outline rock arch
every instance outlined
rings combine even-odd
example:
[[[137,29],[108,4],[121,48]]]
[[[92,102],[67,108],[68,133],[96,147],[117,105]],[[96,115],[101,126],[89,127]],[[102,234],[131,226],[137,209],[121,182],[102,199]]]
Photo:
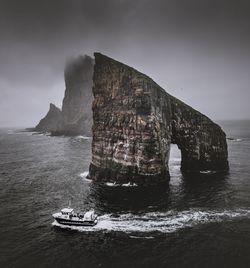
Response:
[[[94,181],[112,181],[120,183],[136,183],[142,185],[158,184],[169,179],[169,172],[168,165],[170,146],[171,142],[177,144],[181,151],[182,155],[181,167],[183,171],[197,171],[210,169],[218,171],[228,170],[226,135],[221,128],[207,117],[169,94],[150,78],[134,69],[99,53],[95,53],[95,61],[93,83],[93,91],[94,99],[92,107],[93,111],[93,125],[92,158],[89,175]]]

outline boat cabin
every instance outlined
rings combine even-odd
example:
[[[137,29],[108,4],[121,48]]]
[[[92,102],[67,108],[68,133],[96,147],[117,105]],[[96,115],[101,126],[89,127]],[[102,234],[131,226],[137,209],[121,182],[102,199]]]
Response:
[[[92,221],[94,218],[94,211],[92,210],[87,212],[84,214],[84,220],[88,221]]]
[[[61,211],[62,215],[69,215],[73,214],[74,210],[70,208],[63,208]]]

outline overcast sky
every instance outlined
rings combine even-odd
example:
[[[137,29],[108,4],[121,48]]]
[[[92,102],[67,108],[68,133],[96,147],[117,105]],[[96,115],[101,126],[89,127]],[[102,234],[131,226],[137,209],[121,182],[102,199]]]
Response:
[[[0,0],[0,127],[19,126],[34,126],[47,113],[50,101],[61,107],[65,87],[63,73],[65,63],[70,57],[85,54],[92,55],[95,50],[127,64],[150,76],[169,93],[177,97],[214,120],[225,119],[243,119],[250,118],[250,6],[249,1],[233,0],[114,0]]]

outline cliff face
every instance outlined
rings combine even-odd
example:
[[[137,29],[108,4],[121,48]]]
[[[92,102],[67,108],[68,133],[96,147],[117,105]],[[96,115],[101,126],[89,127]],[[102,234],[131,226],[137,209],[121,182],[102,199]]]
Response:
[[[61,128],[62,120],[62,115],[61,110],[51,103],[50,106],[49,110],[45,117],[44,118],[40,120],[39,124],[35,127],[35,131],[47,132],[51,132],[55,131],[60,128]]]
[[[92,82],[94,61],[91,57],[84,55],[86,56],[80,56],[68,63],[65,69],[65,83],[66,85],[65,96],[63,100],[62,111],[63,122],[61,132],[68,135],[75,135],[82,134],[89,135],[91,134],[92,120],[92,99],[93,101],[92,92]]]
[[[64,74],[66,87],[65,91],[65,95],[63,100],[62,111],[59,117],[59,111],[57,111],[58,116],[53,115],[49,112],[46,116],[35,128],[36,131],[49,131],[53,135],[91,135],[92,119],[92,81],[93,73],[94,61],[91,57],[84,55],[86,56],[80,56],[72,60],[66,65]]]
[[[93,124],[92,161],[90,165],[90,178],[96,181],[112,181],[120,183],[135,183],[142,185],[158,184],[169,179],[169,171],[168,166],[170,147],[170,143],[176,143],[182,152],[182,162],[181,167],[183,171],[214,170],[228,170],[226,137],[221,128],[205,116],[167,93],[150,78],[130,67],[98,53],[95,53],[95,60],[93,84],[94,99],[93,104]]]

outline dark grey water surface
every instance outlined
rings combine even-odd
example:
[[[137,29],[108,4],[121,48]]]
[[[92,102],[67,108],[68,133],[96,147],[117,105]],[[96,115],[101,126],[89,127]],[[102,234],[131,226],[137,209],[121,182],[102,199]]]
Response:
[[[250,267],[250,165],[250,121],[226,121],[221,123],[228,136],[234,140],[228,140],[230,168],[230,173],[226,175],[208,173],[185,177],[180,173],[180,153],[176,146],[172,146],[170,163],[171,179],[169,186],[164,188],[142,190],[135,187],[97,186],[85,179],[91,157],[91,140],[84,137],[52,137],[10,129],[0,130],[0,243],[0,267],[171,267]],[[73,207],[79,209],[95,208],[100,216],[100,222],[93,228],[75,227],[69,229],[54,223],[51,214],[67,205],[70,199]]]

